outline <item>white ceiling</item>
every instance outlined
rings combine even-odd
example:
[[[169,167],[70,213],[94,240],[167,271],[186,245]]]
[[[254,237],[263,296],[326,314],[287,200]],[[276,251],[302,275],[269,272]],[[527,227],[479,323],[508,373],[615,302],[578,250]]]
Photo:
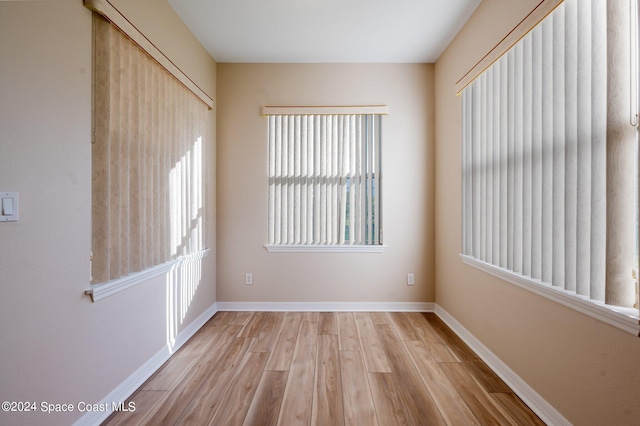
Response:
[[[290,63],[434,63],[482,0],[168,0],[173,8],[217,62]]]

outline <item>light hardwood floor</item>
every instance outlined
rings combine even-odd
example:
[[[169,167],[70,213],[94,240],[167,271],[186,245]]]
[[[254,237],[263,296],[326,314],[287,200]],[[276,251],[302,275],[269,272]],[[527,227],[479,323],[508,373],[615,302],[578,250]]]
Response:
[[[463,425],[544,425],[541,420],[434,314],[406,313],[344,313],[219,312],[131,397],[136,411],[115,413],[104,423],[110,425],[286,425]]]

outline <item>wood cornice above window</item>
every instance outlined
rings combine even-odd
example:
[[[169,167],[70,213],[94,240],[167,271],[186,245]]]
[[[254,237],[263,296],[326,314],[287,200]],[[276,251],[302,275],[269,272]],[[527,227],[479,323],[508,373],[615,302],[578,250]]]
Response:
[[[370,114],[375,115],[389,115],[389,107],[386,105],[370,105],[366,106],[266,106],[262,107],[261,112],[262,116],[277,115],[355,115],[359,114],[364,115]]]
[[[474,80],[486,70],[539,23],[565,0],[542,0],[529,14],[477,63],[456,83],[455,88],[457,95]]]
[[[116,8],[107,0],[83,0],[84,6],[107,19],[171,74],[211,109],[213,109],[214,103],[213,99],[209,96],[175,64],[141,32]]]

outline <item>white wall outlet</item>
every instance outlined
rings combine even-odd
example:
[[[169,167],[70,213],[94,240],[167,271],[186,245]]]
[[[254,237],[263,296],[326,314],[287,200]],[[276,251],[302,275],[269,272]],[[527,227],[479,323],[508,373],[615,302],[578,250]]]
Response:
[[[415,284],[415,277],[414,273],[408,273],[407,276],[407,285],[411,286]]]
[[[253,277],[252,273],[246,273],[245,276],[245,285],[253,285]]]

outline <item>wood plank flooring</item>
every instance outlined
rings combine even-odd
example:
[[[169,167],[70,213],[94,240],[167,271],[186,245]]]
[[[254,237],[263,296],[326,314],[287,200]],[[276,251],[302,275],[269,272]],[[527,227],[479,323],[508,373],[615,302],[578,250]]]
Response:
[[[316,425],[382,425],[545,425],[435,314],[325,312],[319,313],[219,312],[129,399],[136,404],[136,411],[115,413],[105,421],[105,425]]]

